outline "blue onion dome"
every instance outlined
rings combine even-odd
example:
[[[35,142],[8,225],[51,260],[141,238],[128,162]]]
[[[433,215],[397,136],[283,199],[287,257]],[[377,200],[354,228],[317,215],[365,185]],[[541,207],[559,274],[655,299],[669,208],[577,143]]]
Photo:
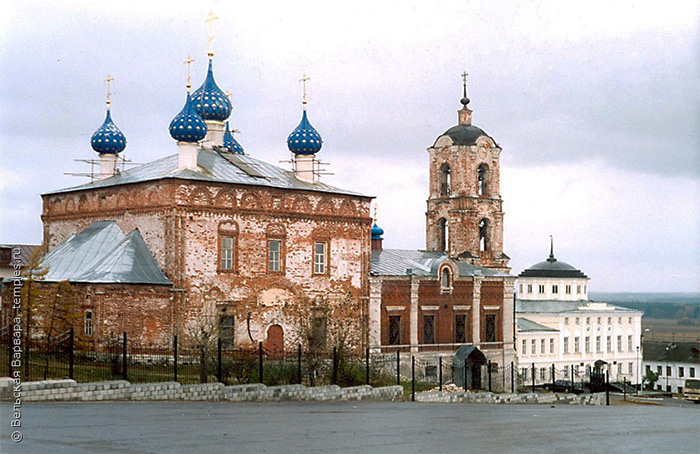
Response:
[[[192,96],[194,107],[198,114],[205,120],[225,121],[232,114],[232,105],[230,100],[226,94],[219,88],[214,79],[212,59],[209,60],[208,72],[204,82],[198,89],[193,92]]]
[[[223,142],[224,147],[230,151],[237,154],[245,154],[242,146],[237,142],[229,128],[229,122],[226,122],[226,128],[224,133]]]
[[[108,107],[105,121],[95,132],[92,136],[91,143],[92,149],[101,154],[117,154],[124,150],[126,146],[126,140],[124,135],[114,123],[111,118],[111,114]]]
[[[372,227],[371,232],[371,239],[375,240],[380,239],[382,239],[382,235],[384,234],[384,230],[380,227],[378,226],[376,222],[375,222]]]
[[[190,92],[188,93],[186,102],[180,113],[174,117],[170,124],[169,129],[171,137],[180,142],[184,142],[195,143],[203,139],[206,135],[207,131],[207,127],[203,119],[196,112],[192,105]]]
[[[304,110],[301,122],[288,137],[287,142],[289,150],[296,155],[311,155],[316,153],[321,149],[323,141],[320,135],[308,120],[306,110]]]

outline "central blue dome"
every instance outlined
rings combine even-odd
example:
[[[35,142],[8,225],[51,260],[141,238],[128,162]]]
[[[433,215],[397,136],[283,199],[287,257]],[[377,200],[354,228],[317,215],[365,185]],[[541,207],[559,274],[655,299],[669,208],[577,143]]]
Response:
[[[232,106],[231,102],[224,92],[219,88],[214,79],[213,72],[213,64],[210,58],[207,75],[203,84],[196,90],[192,94],[194,107],[198,114],[205,120],[225,121],[231,114],[232,110]]]
[[[320,135],[308,120],[306,110],[304,110],[301,122],[288,137],[287,142],[289,150],[296,155],[311,155],[316,153],[321,149],[323,141]]]
[[[91,139],[91,145],[94,150],[101,154],[117,154],[124,150],[126,146],[126,140],[124,135],[114,123],[111,118],[110,109],[107,110],[106,118],[102,125],[96,130]]]
[[[188,93],[185,105],[179,114],[174,117],[170,124],[169,129],[171,137],[180,142],[196,143],[203,139],[206,135],[207,131],[207,127],[203,119],[197,114],[192,105],[190,93]]]

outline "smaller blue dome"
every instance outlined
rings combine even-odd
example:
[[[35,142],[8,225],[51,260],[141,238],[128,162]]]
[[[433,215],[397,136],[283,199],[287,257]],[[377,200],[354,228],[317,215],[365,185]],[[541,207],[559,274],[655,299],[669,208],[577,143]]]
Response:
[[[197,114],[192,105],[190,95],[188,92],[186,102],[180,113],[174,117],[170,124],[169,129],[171,137],[180,142],[196,143],[203,139],[206,135],[207,131],[207,127],[203,119]]]
[[[210,58],[207,75],[203,84],[198,89],[193,92],[192,96],[194,107],[198,114],[205,120],[225,121],[232,114],[232,104],[228,97],[218,86],[214,80],[212,60]]]
[[[242,146],[237,142],[229,128],[229,122],[226,122],[226,127],[223,139],[223,144],[225,148],[234,153],[239,154],[245,154]]]
[[[108,109],[104,123],[96,130],[91,139],[91,145],[94,150],[101,154],[117,154],[124,150],[126,146],[126,140],[124,135],[114,123],[111,118],[110,110]]]
[[[288,137],[287,142],[289,150],[297,155],[311,155],[316,153],[321,149],[323,141],[320,135],[308,120],[306,110],[304,110],[301,122]]]
[[[371,232],[371,239],[375,240],[376,239],[382,239],[382,235],[384,234],[384,230],[380,227],[375,222],[372,227]]]

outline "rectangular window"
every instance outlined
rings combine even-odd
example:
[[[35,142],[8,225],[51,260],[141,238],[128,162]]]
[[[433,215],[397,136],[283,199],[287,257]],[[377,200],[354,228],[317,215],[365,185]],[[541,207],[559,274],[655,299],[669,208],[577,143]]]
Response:
[[[601,317],[597,317],[597,324],[600,325],[601,323]]]
[[[621,362],[617,364],[617,376],[622,375],[622,362]]]
[[[234,241],[233,237],[227,236],[221,236],[220,253],[220,270],[233,270],[233,249]]]
[[[590,317],[586,317],[586,325],[589,325],[590,323]]]
[[[571,285],[567,285],[566,284],[565,289],[566,294],[571,294]]]
[[[434,323],[435,319],[435,315],[423,315],[423,340],[425,344],[431,344],[435,343],[435,335],[434,337],[435,329]]]
[[[324,242],[318,242],[314,244],[314,274],[325,274],[327,269],[327,244]]]
[[[281,272],[281,240],[269,240],[268,243],[268,251],[269,255],[268,260],[268,272]]]
[[[575,324],[578,325],[580,324],[580,320],[579,317],[576,317],[575,320]]]
[[[554,294],[558,294],[558,285],[553,285],[552,287],[552,291]]]
[[[633,372],[633,363],[631,362],[629,363],[628,364],[628,374],[630,374],[630,376]]]
[[[628,323],[631,324],[632,324],[632,317],[628,317]]]
[[[569,319],[570,318],[566,317],[564,319],[564,324],[567,325],[569,324]]]
[[[455,343],[463,343],[467,342],[467,337],[466,314],[456,314],[455,317]]]
[[[672,375],[672,370],[671,366],[667,366],[666,369],[666,376],[671,377]]]
[[[650,365],[646,365],[645,369],[646,373],[649,373],[651,371],[651,367]]]
[[[563,341],[563,346],[564,354],[568,354],[569,352],[569,338],[567,337],[565,337]]]
[[[524,355],[527,354],[527,340],[522,340],[522,352],[520,352]]]
[[[684,368],[685,367],[679,366],[678,371],[678,376],[679,378],[684,377]]]
[[[554,338],[550,338],[549,341],[549,353],[552,354],[554,353]]]
[[[612,319],[613,318],[609,317],[607,319],[607,323],[609,326],[612,322]]]
[[[485,342],[497,342],[497,329],[496,314],[485,314]]]
[[[540,284],[538,289],[540,294],[544,294],[545,292],[545,286]]]
[[[596,336],[596,352],[601,352],[601,336]]]
[[[623,350],[622,347],[622,337],[623,336],[619,335],[617,337],[617,351],[620,352]]]
[[[228,349],[233,348],[234,344],[234,316],[230,314],[226,314],[219,317],[219,338],[221,339],[222,347]]]
[[[612,352],[612,336],[607,336],[607,347],[606,351],[608,352]]]
[[[532,284],[528,284],[527,287],[527,291],[528,293],[532,293],[533,289],[532,291]]]
[[[537,340],[533,339],[531,341],[531,350],[533,355],[537,354],[536,345],[536,341]]]
[[[522,294],[523,292],[523,284],[519,284],[519,293]]]
[[[577,335],[575,338],[574,336],[574,353],[579,353],[580,351],[580,339]]]
[[[691,378],[695,378],[695,367],[690,367],[689,370],[689,377]]]
[[[93,335],[93,327],[92,312],[91,310],[87,310],[85,311],[84,320],[84,334],[89,337]]]
[[[546,341],[545,339],[541,339],[540,342],[540,354],[545,354],[546,352]]]
[[[585,338],[585,351],[586,353],[590,353],[590,338],[591,337],[587,336]]]
[[[541,368],[540,371],[540,380],[542,381],[546,380],[546,376],[547,370],[546,368]]]
[[[628,335],[627,337],[628,351],[630,351],[630,352],[634,350],[633,340],[633,336],[632,335]]]
[[[662,366],[657,366],[657,375],[662,376],[663,374],[662,370]]]
[[[401,345],[401,316],[389,316],[389,345]]]
[[[581,285],[577,285],[577,294],[580,294],[581,292]]]

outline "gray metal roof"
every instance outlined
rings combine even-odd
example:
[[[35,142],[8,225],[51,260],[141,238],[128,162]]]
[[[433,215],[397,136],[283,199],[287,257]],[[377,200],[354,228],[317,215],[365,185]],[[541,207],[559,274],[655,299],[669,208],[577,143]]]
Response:
[[[74,234],[57,246],[44,257],[43,264],[49,269],[44,280],[50,282],[66,280],[73,282],[171,285],[172,283],[163,275],[138,230],[132,231],[126,236],[114,221],[100,221],[92,224],[78,234]]]
[[[412,275],[427,276],[437,276],[439,265],[446,260],[450,260],[457,265],[459,276],[509,276],[508,274],[502,273],[492,269],[478,266],[463,262],[456,258],[449,258],[445,252],[433,252],[417,250],[384,249],[380,251],[376,250],[372,250],[372,267],[371,274],[376,275],[401,276],[407,275],[407,270],[410,269]]]
[[[362,196],[360,193],[341,189],[319,182],[314,184],[302,181],[295,177],[292,171],[286,170],[272,165],[246,155],[236,155],[235,160],[229,160],[226,153],[221,153],[209,148],[201,148],[198,154],[198,170],[178,170],[178,155],[172,155],[152,162],[128,169],[112,177],[73,187],[49,192],[47,194],[61,193],[165,179],[181,179],[260,186]]]
[[[605,302],[588,301],[584,300],[580,301],[535,300],[526,300],[518,299],[516,302],[516,313],[556,313],[571,312],[590,313],[593,311],[598,311],[630,313],[636,313],[640,311],[613,305]]]
[[[517,317],[517,332],[557,332],[559,330],[545,326],[525,318]]]
[[[6,252],[6,254],[0,253],[0,266],[11,266],[15,257],[13,255],[13,250],[19,249],[19,260],[21,265],[26,266],[29,262],[29,260],[35,249],[40,247],[40,245],[14,244],[0,244],[0,251]]]
[[[643,343],[643,358],[645,361],[686,363],[691,363],[700,364],[700,342],[675,342],[648,340],[645,339]]]
[[[465,145],[470,146],[475,145],[479,137],[486,136],[495,142],[495,140],[479,127],[472,125],[467,125],[459,124],[450,128],[437,138],[441,137],[445,135],[449,136],[455,145]]]

